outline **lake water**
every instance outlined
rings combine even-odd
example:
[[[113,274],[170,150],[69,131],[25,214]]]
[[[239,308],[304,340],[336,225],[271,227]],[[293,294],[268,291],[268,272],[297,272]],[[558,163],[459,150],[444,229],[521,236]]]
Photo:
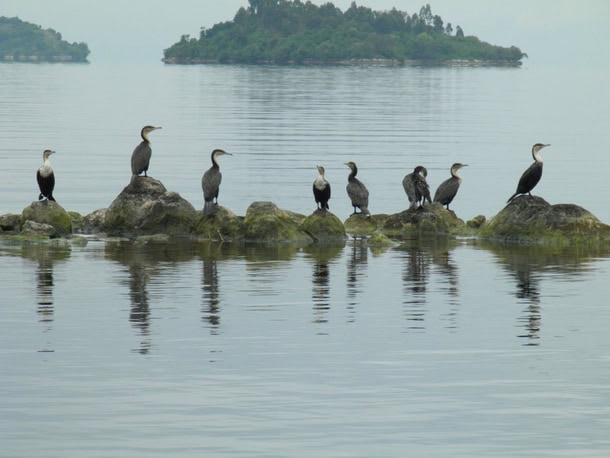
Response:
[[[91,237],[89,243],[64,246],[0,245],[0,456],[20,457],[261,456],[401,457],[406,456],[607,456],[610,452],[610,304],[607,300],[610,252],[601,249],[498,246],[471,240],[420,239],[383,249],[371,249],[360,239],[335,247],[242,246],[218,244],[104,242]],[[531,158],[532,143],[546,142],[544,175],[534,193],[553,203],[577,203],[609,223],[608,75],[583,68],[562,71],[526,66],[520,69],[466,68],[298,68],[219,66],[1,64],[0,75],[0,213],[18,213],[39,195],[34,175],[46,147],[57,151],[52,160],[57,179],[55,197],[65,208],[85,214],[108,205],[130,180],[129,158],[145,123],[164,127],[151,135],[153,154],[149,174],[202,209],[200,180],[217,146],[235,154],[221,158],[223,178],[219,202],[242,216],[252,201],[269,200],[286,209],[309,215],[315,208],[311,190],[316,164],[324,165],[333,188],[330,209],[343,220],[352,211],[344,190],[348,169],[342,164],[353,159],[370,191],[372,213],[394,213],[407,208],[401,178],[419,164],[427,166],[432,190],[448,176],[452,162],[469,163],[462,171],[464,182],[451,208],[465,221],[481,213],[489,218],[501,210]]]

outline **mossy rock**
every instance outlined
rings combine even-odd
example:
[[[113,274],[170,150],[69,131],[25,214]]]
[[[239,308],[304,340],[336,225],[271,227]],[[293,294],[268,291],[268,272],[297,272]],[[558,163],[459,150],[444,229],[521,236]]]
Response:
[[[81,233],[88,234],[94,234],[99,233],[104,231],[105,217],[108,209],[102,208],[103,209],[98,209],[84,216],[81,228],[80,227]]]
[[[390,237],[405,238],[421,235],[461,235],[468,232],[467,226],[453,211],[447,210],[441,205],[437,203],[433,203],[419,208],[408,209],[402,212],[388,216],[381,229],[384,234]]]
[[[516,198],[481,228],[478,234],[482,238],[513,242],[533,242],[538,243],[577,244],[606,243],[610,242],[610,226],[603,223],[591,213],[578,205],[570,204],[551,205],[541,197],[523,195]]]
[[[376,232],[370,236],[367,242],[368,246],[372,247],[377,248],[389,247],[397,245],[397,242],[392,240],[384,234],[380,232]]]
[[[254,242],[293,243],[302,243],[307,244],[312,242],[312,238],[304,231],[300,228],[300,221],[304,220],[304,216],[300,215],[280,209],[273,202],[253,202],[248,208],[243,223],[243,236],[245,241]]]
[[[63,236],[68,236],[72,234],[72,219],[63,207],[56,202],[46,200],[42,201],[34,202],[22,211],[21,220],[22,229],[27,221],[31,221],[36,223],[49,225],[54,228],[58,235]]]
[[[318,209],[304,220],[301,227],[305,232],[317,242],[344,242],[347,237],[345,227],[339,218],[329,211]]]
[[[382,227],[389,215],[382,214],[365,216],[360,214],[353,214],[343,222],[346,233],[355,236],[365,236],[372,235],[380,227]]]
[[[228,209],[224,207],[218,206],[213,214],[209,215],[200,215],[195,224],[194,234],[203,240],[222,241],[235,241],[243,238],[243,218],[236,215]]]
[[[21,215],[17,214],[8,214],[0,215],[0,232],[12,233],[16,233],[20,232],[21,228]]]
[[[198,213],[192,205],[175,192],[168,192],[161,182],[150,177],[138,177],[132,177],[131,182],[115,199],[107,210],[104,219],[104,231],[113,236],[134,237],[146,235],[163,234],[174,236],[188,236],[192,235]]]

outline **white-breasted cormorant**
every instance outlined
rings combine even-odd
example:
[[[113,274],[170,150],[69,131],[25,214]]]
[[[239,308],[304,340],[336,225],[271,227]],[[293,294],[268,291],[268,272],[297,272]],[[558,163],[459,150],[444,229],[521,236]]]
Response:
[[[221,149],[214,149],[211,155],[212,166],[203,174],[201,182],[204,198],[204,210],[203,208],[204,215],[211,215],[215,210],[217,203],[219,191],[219,187],[221,183],[222,177],[217,159],[220,156],[225,155],[233,155]]]
[[[317,166],[317,168],[319,175],[315,180],[313,184],[313,192],[315,201],[319,209],[328,210],[329,208],[328,202],[331,196],[331,188],[330,183],[326,180],[324,176],[325,170],[323,166]]]
[[[432,202],[430,195],[429,185],[426,180],[427,174],[427,169],[419,164],[413,172],[406,175],[403,179],[402,184],[410,203],[410,208],[420,207],[423,206],[426,200],[430,203]]]
[[[51,201],[56,201],[52,194],[54,189],[55,181],[54,172],[50,162],[50,156],[56,152],[48,149],[43,152],[43,164],[37,171],[36,176],[40,192],[38,199],[41,200],[44,198]]]
[[[354,212],[351,214],[357,214],[357,208],[359,208],[362,215],[370,216],[370,211],[368,210],[369,196],[369,192],[365,185],[358,179],[356,177],[358,170],[357,165],[351,161],[344,164],[349,167],[351,171],[348,177],[348,183],[346,187],[347,194],[351,201],[352,206],[354,207]]]
[[[534,163],[523,173],[518,183],[516,192],[508,199],[507,203],[509,203],[518,195],[528,193],[531,197],[531,192],[538,183],[541,178],[543,169],[543,162],[542,158],[539,154],[540,149],[551,145],[547,144],[535,143],[532,148],[532,155],[534,159]]]
[[[150,145],[150,141],[148,137],[148,134],[157,129],[161,129],[161,127],[157,127],[146,125],[141,130],[142,141],[134,150],[131,157],[131,165],[132,175],[136,176],[144,172],[144,176],[147,176],[147,172],[149,165],[152,152]]]
[[[457,173],[460,168],[467,166],[468,164],[454,163],[451,168],[451,177],[440,184],[435,193],[434,202],[438,202],[446,206],[447,210],[449,210],[449,205],[452,201],[457,193],[461,183],[462,179]]]

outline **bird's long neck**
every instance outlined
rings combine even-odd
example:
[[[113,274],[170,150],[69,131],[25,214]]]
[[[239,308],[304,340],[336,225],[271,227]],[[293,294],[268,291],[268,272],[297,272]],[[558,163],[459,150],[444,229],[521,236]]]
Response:
[[[452,168],[451,171],[451,175],[459,181],[461,181],[461,177],[459,176],[458,171],[460,169],[454,168]]]
[[[213,152],[211,156],[212,166],[215,168],[219,168],[219,165],[216,159],[216,154],[214,153]]]
[[[149,143],[150,143],[150,139],[149,141],[148,135],[146,131],[142,130],[141,132],[141,136],[144,142]]]
[[[539,150],[533,149],[532,151],[532,155],[536,163],[542,164],[543,162],[543,160],[539,153]]]
[[[358,170],[356,166],[355,165],[352,169],[351,167],[351,171],[348,177],[348,180],[353,180],[356,176],[358,172]]]

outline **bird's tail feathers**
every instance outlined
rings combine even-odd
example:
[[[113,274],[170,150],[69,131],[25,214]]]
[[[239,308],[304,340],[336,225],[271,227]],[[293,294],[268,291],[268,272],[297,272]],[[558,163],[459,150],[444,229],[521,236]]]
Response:
[[[208,201],[205,201],[204,203],[203,214],[207,216],[213,214],[215,209],[215,205],[212,200]]]

